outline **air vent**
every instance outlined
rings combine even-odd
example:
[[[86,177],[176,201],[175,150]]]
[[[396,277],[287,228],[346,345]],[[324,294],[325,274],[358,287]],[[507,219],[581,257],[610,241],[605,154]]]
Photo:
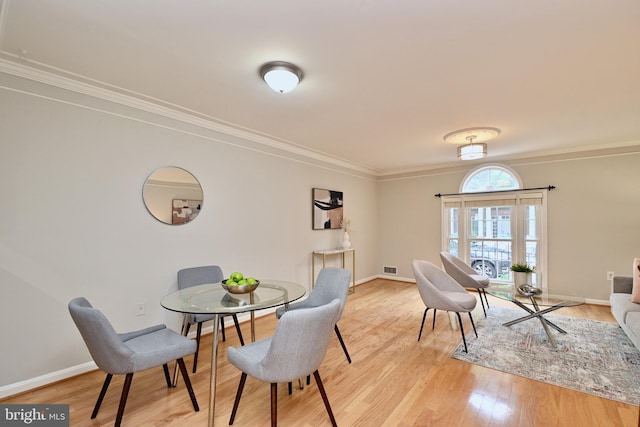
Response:
[[[397,275],[397,267],[393,266],[383,266],[383,270],[385,274]]]

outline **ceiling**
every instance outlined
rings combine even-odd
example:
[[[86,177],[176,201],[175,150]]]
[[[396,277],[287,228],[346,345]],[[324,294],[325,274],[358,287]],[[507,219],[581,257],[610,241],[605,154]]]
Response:
[[[379,175],[458,164],[455,145],[445,143],[442,136],[456,129],[477,126],[500,127],[502,134],[488,143],[488,161],[640,144],[640,2],[636,0],[593,1],[573,0],[514,1],[510,0],[386,0],[325,0],[317,3],[295,0],[2,0],[0,28],[0,52],[1,58],[80,78],[181,109],[202,117],[352,163]],[[275,60],[289,61],[304,69],[304,79],[295,91],[282,95],[269,89],[257,73],[262,64]]]

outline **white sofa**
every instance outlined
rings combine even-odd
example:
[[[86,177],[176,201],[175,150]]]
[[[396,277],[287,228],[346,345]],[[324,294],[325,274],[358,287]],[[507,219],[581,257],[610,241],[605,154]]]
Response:
[[[610,296],[611,312],[621,327],[631,340],[636,347],[640,349],[640,304],[635,303],[630,301],[630,295],[632,291],[633,277],[617,276],[613,280],[613,292]]]

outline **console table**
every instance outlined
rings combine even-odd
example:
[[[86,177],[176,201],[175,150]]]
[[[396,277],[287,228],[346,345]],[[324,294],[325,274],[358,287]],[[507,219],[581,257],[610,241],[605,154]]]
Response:
[[[342,268],[345,268],[345,257],[347,253],[350,253],[352,257],[351,267],[352,277],[352,283],[349,290],[349,294],[355,292],[355,249],[351,248],[349,249],[337,249],[319,250],[313,251],[312,256],[312,288],[315,284],[316,277],[315,274],[315,265],[316,257],[318,256],[322,257],[322,267],[325,268],[326,266],[326,261],[327,257],[337,255],[341,256]]]

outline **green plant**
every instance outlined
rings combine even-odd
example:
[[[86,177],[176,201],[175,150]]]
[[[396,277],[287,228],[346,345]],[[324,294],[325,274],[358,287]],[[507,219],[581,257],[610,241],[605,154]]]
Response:
[[[531,273],[535,270],[526,263],[515,263],[510,266],[511,270],[515,272]]]

